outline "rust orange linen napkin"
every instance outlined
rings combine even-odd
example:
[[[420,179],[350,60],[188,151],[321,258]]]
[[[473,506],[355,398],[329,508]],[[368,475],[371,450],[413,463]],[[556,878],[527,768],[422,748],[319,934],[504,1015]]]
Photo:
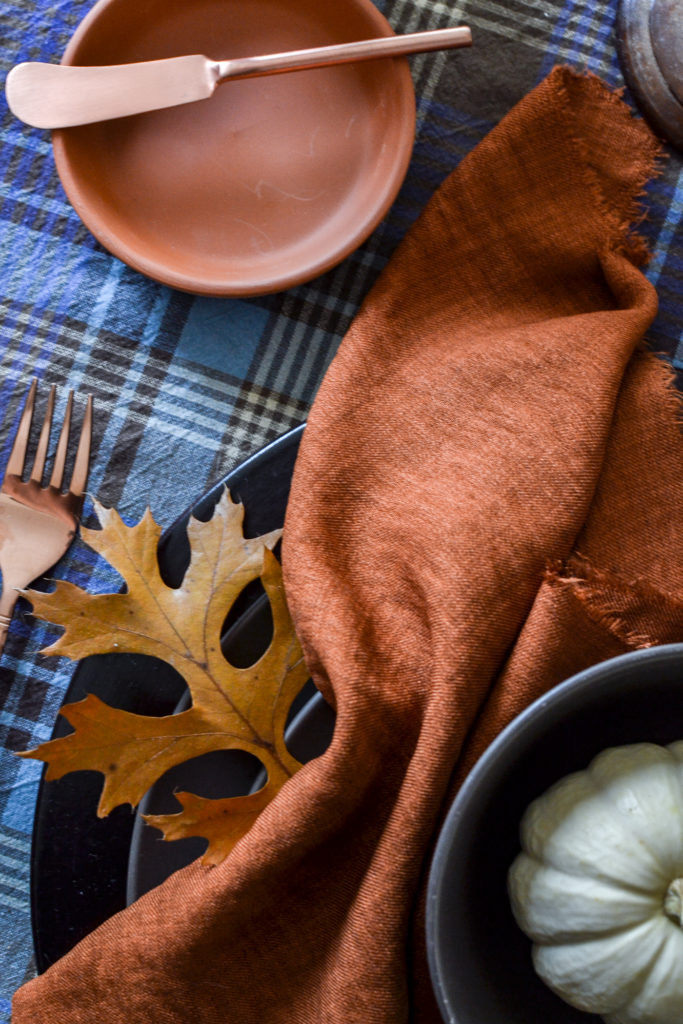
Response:
[[[235,1022],[241,1024],[390,1024],[438,1019],[425,971],[420,896],[439,819],[458,781],[492,737],[528,702],[576,670],[638,646],[683,639],[682,489],[683,467],[679,401],[664,366],[639,345],[656,309],[655,291],[639,270],[644,245],[629,231],[637,196],[652,171],[658,147],[646,127],[596,79],[558,68],[467,157],[437,193],[367,299],[328,372],[312,412],[297,463],[286,523],[283,557],[289,599],[312,674],[339,714],[331,748],[292,779],[222,866],[211,869],[195,863],[109,922],[14,998],[14,1024]]]

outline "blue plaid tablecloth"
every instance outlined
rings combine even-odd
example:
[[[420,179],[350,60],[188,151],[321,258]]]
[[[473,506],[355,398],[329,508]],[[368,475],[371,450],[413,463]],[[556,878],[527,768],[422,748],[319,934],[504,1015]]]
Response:
[[[386,219],[363,246],[336,269],[306,285],[274,295],[246,300],[192,297],[148,280],[111,256],[89,234],[67,202],[55,171],[49,134],[18,123],[1,97],[0,358],[0,468],[4,467],[26,387],[31,377],[59,385],[61,404],[69,387],[94,394],[96,409],[94,451],[89,491],[132,522],[149,506],[162,526],[169,525],[206,487],[268,441],[303,421],[330,360],[364,296],[437,186],[493,125],[558,62],[594,71],[614,87],[622,87],[615,42],[615,3],[584,0],[388,0],[379,5],[398,32],[467,23],[473,28],[474,48],[467,52],[412,57],[418,107],[416,146],[405,184]],[[74,664],[37,653],[52,639],[47,626],[34,622],[19,603],[0,665],[0,1021],[9,1021],[12,994],[33,972],[29,901],[29,861],[33,816],[41,765],[12,755],[49,738]],[[672,150],[660,176],[649,185],[644,200],[650,213],[642,228],[654,253],[646,271],[660,296],[660,311],[650,333],[651,345],[683,371],[680,222],[683,211],[683,163]],[[88,0],[4,0],[0,10],[0,45],[4,70],[23,60],[56,61],[91,4]],[[90,550],[77,542],[53,574],[94,590],[114,589],[119,583]],[[86,524],[93,517],[91,500],[85,507]]]

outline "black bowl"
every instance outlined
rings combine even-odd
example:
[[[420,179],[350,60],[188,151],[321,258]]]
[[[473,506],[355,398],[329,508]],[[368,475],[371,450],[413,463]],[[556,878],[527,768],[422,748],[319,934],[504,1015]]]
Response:
[[[427,940],[431,977],[445,1024],[588,1024],[602,1018],[570,1007],[548,989],[532,970],[531,943],[514,922],[507,894],[506,875],[519,850],[519,824],[527,805],[565,774],[586,768],[596,754],[608,747],[644,741],[665,745],[683,738],[683,643],[638,651],[607,661],[575,676],[554,689],[517,717],[487,750],[468,777],[450,809],[436,847],[428,881]]]

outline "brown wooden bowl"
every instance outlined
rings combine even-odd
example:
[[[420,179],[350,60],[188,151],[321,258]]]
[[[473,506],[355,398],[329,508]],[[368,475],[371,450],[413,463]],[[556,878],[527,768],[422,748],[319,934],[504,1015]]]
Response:
[[[70,202],[95,237],[122,261],[158,281],[194,293],[213,295],[248,295],[268,293],[310,280],[340,262],[366,239],[388,211],[404,179],[411,156],[415,129],[415,97],[407,59],[385,58],[368,62],[224,83],[210,100],[52,133],[56,167]],[[166,0],[100,0],[78,27],[61,62],[74,65],[111,65],[199,52],[215,60],[324,45],[392,34],[389,24],[370,0]]]

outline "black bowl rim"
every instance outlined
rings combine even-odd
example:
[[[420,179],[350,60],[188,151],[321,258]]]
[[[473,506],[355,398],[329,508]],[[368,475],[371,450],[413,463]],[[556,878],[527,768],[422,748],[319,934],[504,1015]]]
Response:
[[[554,687],[531,704],[508,724],[489,746],[468,775],[449,809],[438,837],[428,875],[426,907],[426,937],[428,962],[432,985],[443,1020],[448,1024],[461,1024],[450,1002],[443,981],[444,974],[438,940],[440,894],[442,890],[453,836],[468,808],[488,782],[489,773],[495,771],[501,750],[521,748],[534,734],[537,722],[551,710],[557,715],[567,703],[574,700],[588,689],[594,688],[597,679],[604,684],[620,677],[625,667],[630,672],[639,663],[683,661],[683,643],[662,645],[631,651],[599,663],[576,674]]]

